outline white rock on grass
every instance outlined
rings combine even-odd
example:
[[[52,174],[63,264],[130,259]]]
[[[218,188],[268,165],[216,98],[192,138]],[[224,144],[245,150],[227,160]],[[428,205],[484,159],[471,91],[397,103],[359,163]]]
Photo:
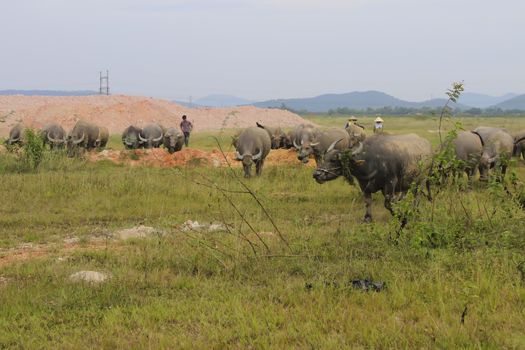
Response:
[[[8,284],[9,283],[9,279],[2,276],[0,276],[0,287],[1,287]]]
[[[101,272],[93,271],[80,271],[78,272],[73,274],[69,276],[69,280],[76,283],[80,282],[97,283],[102,283],[111,277],[109,275]]]
[[[192,231],[204,231],[211,232],[222,231],[226,231],[226,226],[220,223],[211,223],[213,224],[200,223],[197,221],[187,220],[181,227],[181,231],[185,232]]]
[[[113,234],[116,239],[120,239],[124,240],[132,238],[145,238],[150,236],[156,233],[157,231],[155,228],[141,225],[136,227],[135,227],[118,231]]]

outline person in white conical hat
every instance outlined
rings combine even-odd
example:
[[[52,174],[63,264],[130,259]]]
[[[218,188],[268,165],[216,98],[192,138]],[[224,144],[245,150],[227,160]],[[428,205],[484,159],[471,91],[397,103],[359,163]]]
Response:
[[[374,127],[374,133],[381,132],[383,132],[383,124],[384,122],[382,118],[381,117],[377,117],[374,121],[375,122]]]

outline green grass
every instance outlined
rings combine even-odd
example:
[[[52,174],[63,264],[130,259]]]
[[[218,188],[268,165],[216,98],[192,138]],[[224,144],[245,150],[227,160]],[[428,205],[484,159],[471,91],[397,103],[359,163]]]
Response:
[[[412,215],[407,228],[397,236],[399,224],[383,207],[381,194],[374,195],[374,223],[363,224],[364,206],[359,190],[340,179],[320,186],[311,178],[311,169],[301,166],[265,168],[262,177],[247,180],[292,248],[283,243],[263,211],[248,194],[220,191],[193,182],[211,183],[234,192],[242,188],[228,170],[199,167],[173,169],[133,168],[104,163],[88,164],[78,160],[44,159],[40,171],[17,173],[12,157],[0,155],[0,276],[7,279],[7,284],[0,284],[0,348],[334,348],[525,348],[525,307],[525,211],[496,184],[484,185],[476,183],[470,191],[454,186],[437,193],[433,203],[422,201],[419,213]],[[150,238],[124,241],[105,240],[107,233],[141,224],[152,226],[165,232]],[[388,130],[424,134],[435,127],[435,121],[384,117]],[[185,220],[229,223],[233,232],[185,233],[178,229]],[[113,276],[107,283],[96,286],[69,283],[68,276],[80,270],[105,271]],[[351,289],[349,281],[364,278],[386,282],[388,288],[378,293]],[[1,263],[14,255],[12,249],[29,242],[45,251],[30,258]],[[192,147],[208,149],[215,148],[211,134],[193,134]],[[228,196],[263,239],[267,249],[230,206],[224,195]],[[345,124],[342,118],[329,120],[313,118],[316,123],[326,126]],[[73,236],[81,238],[75,249],[65,248],[64,239]],[[525,169],[520,163],[512,169],[523,182]],[[509,192],[520,194],[521,188],[509,184]],[[110,147],[118,148],[118,138],[111,140]],[[480,124],[489,125],[498,121],[483,119]],[[437,135],[428,133],[435,144]],[[460,319],[466,307],[463,325]]]

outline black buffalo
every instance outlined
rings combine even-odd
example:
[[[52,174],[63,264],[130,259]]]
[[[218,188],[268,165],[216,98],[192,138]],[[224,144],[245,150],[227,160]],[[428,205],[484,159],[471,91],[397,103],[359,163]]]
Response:
[[[62,126],[56,123],[52,123],[45,125],[42,129],[40,133],[44,145],[49,145],[51,149],[56,148],[62,148],[66,143],[66,133]]]
[[[372,218],[371,208],[372,202],[372,194],[381,191],[385,197],[384,206],[393,214],[392,204],[395,199],[406,194],[413,182],[419,178],[421,171],[420,161],[428,159],[431,155],[431,146],[427,140],[414,134],[400,135],[391,135],[377,134],[360,143],[351,150],[341,151],[335,148],[338,141],[334,142],[328,149],[313,175],[314,179],[321,184],[335,179],[340,176],[345,176],[349,182],[356,178],[364,195],[366,206],[365,221],[370,222]]]
[[[122,142],[125,148],[128,149],[137,149],[141,147],[142,147],[139,136],[142,130],[142,129],[132,125],[130,125],[123,131],[122,136]]]

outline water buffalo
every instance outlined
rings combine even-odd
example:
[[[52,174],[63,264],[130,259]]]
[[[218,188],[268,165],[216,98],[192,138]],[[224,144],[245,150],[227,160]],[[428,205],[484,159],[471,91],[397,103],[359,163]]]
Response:
[[[306,141],[310,141],[316,137],[319,132],[313,125],[309,124],[299,124],[293,129],[291,136],[291,140],[293,147],[297,149],[297,150],[301,148],[301,142]]]
[[[518,157],[522,156],[525,161],[525,130],[522,130],[514,134],[514,141],[513,156],[517,156]]]
[[[236,149],[236,160],[242,161],[244,172],[244,176],[248,179],[251,175],[251,167],[253,163],[255,163],[257,176],[261,175],[265,159],[271,148],[271,140],[268,132],[258,127],[249,127],[241,132],[238,139]]]
[[[10,130],[8,139],[6,140],[6,144],[8,145],[12,145],[16,144],[21,145],[24,143],[26,127],[21,123],[17,123]]]
[[[125,148],[128,149],[137,149],[141,147],[141,141],[140,143],[139,134],[143,130],[139,128],[132,125],[130,126],[129,126],[123,131],[122,136],[122,142]]]
[[[40,133],[44,145],[48,144],[51,149],[56,148],[62,148],[66,143],[66,133],[62,126],[56,123],[52,123],[45,125],[42,129]]]
[[[181,130],[171,127],[166,130],[164,134],[163,141],[164,146],[168,151],[169,153],[173,153],[181,150],[184,144],[184,135]]]
[[[483,146],[482,138],[478,134],[468,131],[459,131],[453,142],[453,146],[455,151],[455,156],[457,160],[461,161],[460,170],[465,171],[469,179],[470,180],[475,174],[482,154]]]
[[[78,149],[83,148],[87,150],[95,148],[97,145],[97,140],[99,140],[100,132],[100,128],[94,124],[81,120],[75,124],[75,125],[68,135],[66,143],[68,152],[68,156],[73,157]]]
[[[287,136],[285,132],[279,127],[273,127],[265,126],[257,122],[257,124],[256,122],[257,127],[261,128],[267,131],[271,139],[271,148],[274,149],[285,148],[286,144],[286,138]]]
[[[163,138],[164,134],[164,131],[162,126],[158,124],[153,123],[145,126],[139,134],[139,139],[143,146],[148,149],[153,148],[159,148],[162,143]]]
[[[295,134],[294,130],[291,130],[286,133],[286,137],[284,141],[284,148],[286,149],[290,149],[295,146],[294,145],[293,142],[294,138],[294,134]]]
[[[317,165],[320,163],[322,157],[326,151],[334,141],[340,140],[335,147],[338,150],[344,150],[349,148],[350,144],[350,135],[346,130],[334,128],[323,132],[319,132],[312,135],[310,134],[302,134],[306,135],[301,142],[298,152],[298,159],[304,163],[309,162],[309,156],[313,153]]]
[[[480,181],[488,181],[489,169],[496,167],[501,170],[502,179],[505,175],[508,161],[512,154],[514,146],[514,138],[505,130],[500,128],[478,127],[473,132],[479,135],[483,144],[483,149],[479,164],[480,177]]]
[[[400,135],[393,135],[377,134],[368,138],[352,149],[344,151],[336,150],[337,141],[333,142],[327,150],[322,160],[313,174],[314,179],[321,184],[327,181],[331,181],[340,176],[344,176],[349,182],[356,178],[364,195],[366,210],[364,219],[368,222],[372,220],[371,206],[372,202],[372,194],[381,191],[385,197],[384,206],[393,214],[392,204],[395,199],[406,194],[413,182],[419,179],[421,172],[420,162],[431,157],[431,146],[427,140],[414,134]]]
[[[96,148],[103,148],[106,146],[109,139],[109,132],[107,128],[105,127],[99,127],[99,131],[97,139],[96,139],[94,144]]]

